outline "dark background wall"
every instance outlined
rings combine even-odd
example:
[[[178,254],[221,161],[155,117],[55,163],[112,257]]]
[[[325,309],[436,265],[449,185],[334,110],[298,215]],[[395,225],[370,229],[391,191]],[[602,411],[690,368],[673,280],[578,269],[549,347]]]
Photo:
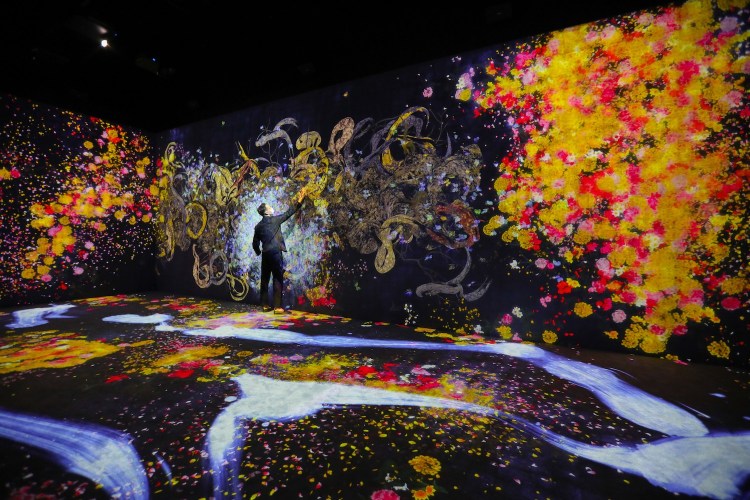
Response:
[[[292,307],[369,319],[417,325],[472,335],[644,353],[686,360],[746,364],[748,360],[746,308],[748,294],[745,213],[747,193],[747,90],[740,75],[747,70],[746,58],[739,58],[748,19],[737,7],[715,8],[705,1],[688,3],[576,28],[340,85],[175,129],[158,138],[163,222],[159,223],[159,286],[164,290],[258,303],[259,259],[251,252],[257,205],[266,201],[282,211],[303,186],[310,194],[302,210],[284,227],[289,248],[285,303]]]
[[[93,118],[37,104],[8,95],[0,95],[0,234],[3,243],[0,249],[0,306],[24,304],[153,289],[155,285],[153,224],[155,195],[149,192],[156,179],[149,138],[139,131]]]

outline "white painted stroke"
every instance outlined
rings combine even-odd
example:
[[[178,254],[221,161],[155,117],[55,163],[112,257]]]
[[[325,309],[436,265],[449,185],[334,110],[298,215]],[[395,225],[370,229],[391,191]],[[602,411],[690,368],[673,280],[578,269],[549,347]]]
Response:
[[[330,348],[376,348],[471,352],[499,354],[524,359],[555,376],[587,389],[597,396],[600,401],[621,417],[639,425],[672,436],[700,436],[708,434],[708,430],[700,420],[688,411],[633,386],[618,378],[614,372],[605,368],[569,359],[529,344],[505,342],[490,344],[459,345],[455,344],[399,340],[388,340],[333,336],[312,336],[284,330],[251,328],[242,328],[227,325],[212,329],[185,329],[184,334],[220,338],[235,338],[263,342],[307,345]]]
[[[324,408],[357,405],[413,406],[462,410],[493,417],[517,429],[528,432],[550,444],[570,453],[644,478],[654,485],[675,493],[683,493],[719,499],[731,499],[740,494],[739,488],[750,473],[750,433],[708,435],[697,437],[672,437],[634,446],[596,446],[575,441],[547,430],[518,416],[511,415],[496,409],[455,400],[381,389],[324,382],[298,382],[277,380],[258,375],[246,374],[232,379],[239,385],[242,396],[223,410],[211,425],[207,437],[208,465],[213,472],[214,489],[219,499],[227,496],[240,497],[239,466],[242,456],[237,454],[244,444],[243,422],[251,419],[263,421],[290,421],[311,415]]]
[[[619,446],[599,447],[583,443],[546,431],[539,435],[549,443],[578,456],[643,477],[652,484],[674,492],[720,499],[740,498],[740,488],[746,478],[750,476],[750,432],[733,434],[719,433],[696,437],[673,437],[633,446]]]
[[[54,318],[71,318],[63,313],[76,306],[69,304],[62,305],[52,305],[48,307],[43,307],[14,311],[13,314],[15,321],[6,326],[13,329],[28,328],[38,326],[48,323],[48,320]]]
[[[52,420],[46,417],[32,416],[0,410],[0,437],[19,443],[43,450],[50,455],[52,460],[67,471],[85,477],[102,486],[105,491],[113,497],[140,500],[148,500],[149,494],[147,478],[138,455],[131,443],[130,437],[126,434],[104,427],[88,424]]]
[[[171,320],[173,317],[167,314],[156,313],[149,315],[127,314],[110,316],[103,318],[103,321],[116,323],[137,324],[160,324]]]
[[[299,419],[311,415],[324,408],[348,405],[376,405],[450,408],[492,415],[501,411],[455,400],[373,388],[321,382],[291,382],[277,380],[254,374],[245,374],[232,379],[239,385],[242,394],[240,398],[226,407],[216,418],[209,429],[206,440],[208,465],[213,474],[214,490],[217,498],[238,498],[242,496],[239,481],[239,466],[242,456],[238,451],[243,449],[244,438],[243,422],[252,419],[264,421],[286,421]],[[505,413],[501,414],[510,421],[513,417]]]

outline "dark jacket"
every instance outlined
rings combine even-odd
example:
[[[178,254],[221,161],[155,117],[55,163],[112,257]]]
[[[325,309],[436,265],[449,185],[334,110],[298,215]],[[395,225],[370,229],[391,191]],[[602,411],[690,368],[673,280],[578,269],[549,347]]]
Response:
[[[297,203],[281,215],[269,216],[263,216],[261,221],[255,227],[254,236],[252,245],[256,255],[261,255],[261,242],[263,253],[287,251],[284,239],[281,230],[281,224],[290,218],[300,207],[302,203]]]

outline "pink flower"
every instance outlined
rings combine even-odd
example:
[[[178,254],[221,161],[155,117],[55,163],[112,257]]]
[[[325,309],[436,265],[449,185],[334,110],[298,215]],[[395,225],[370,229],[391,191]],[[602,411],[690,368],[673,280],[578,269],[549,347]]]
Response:
[[[611,265],[608,259],[606,258],[599,258],[601,259],[597,259],[595,266],[601,271],[609,271],[611,267]]]
[[[647,13],[645,13],[638,16],[637,20],[640,24],[645,25],[649,25],[653,22],[654,18],[653,14]]]
[[[735,17],[725,17],[720,24],[722,32],[732,32],[736,30],[738,26],[738,19]]]
[[[614,35],[616,31],[616,27],[612,25],[609,25],[603,29],[601,34],[601,38],[603,39],[607,39]]]
[[[432,87],[428,87],[423,90],[423,95],[425,98],[429,98],[433,95],[433,91]]]
[[[687,326],[685,325],[678,325],[673,329],[672,333],[675,335],[685,335],[687,332]]]
[[[723,100],[728,103],[731,107],[735,107],[739,106],[742,102],[743,94],[738,91],[732,90],[726,94]]]
[[[418,366],[414,368],[411,371],[412,374],[421,375],[426,375],[428,376],[432,374],[427,370],[421,367],[422,366]]]
[[[522,52],[516,55],[516,64],[519,69],[525,66],[534,59],[534,54],[531,52]]]
[[[535,265],[540,269],[544,269],[546,268],[548,263],[547,259],[542,258],[538,258],[537,260],[536,258]]]
[[[395,492],[391,490],[378,490],[373,492],[371,496],[371,500],[399,500],[400,496]]]
[[[507,314],[504,314],[501,320],[502,324],[507,325],[511,324],[513,320],[512,316],[510,314],[506,313]]]
[[[613,311],[612,316],[613,321],[616,323],[622,323],[627,317],[626,313],[622,310],[620,309],[616,309],[618,310]]]

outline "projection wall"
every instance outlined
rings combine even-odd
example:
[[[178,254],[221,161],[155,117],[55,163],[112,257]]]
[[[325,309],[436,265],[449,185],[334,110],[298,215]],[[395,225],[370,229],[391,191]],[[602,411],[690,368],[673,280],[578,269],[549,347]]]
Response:
[[[172,130],[160,137],[158,229],[160,288],[257,304],[260,261],[250,248],[260,202],[285,210],[296,192],[304,187],[310,195],[300,211],[284,227],[288,246],[285,303],[296,308],[432,328],[444,332],[656,355],[675,360],[748,364],[747,188],[748,162],[748,11],[745,2],[691,2],[577,27],[318,91]]]
[[[23,304],[149,289],[154,288],[154,233],[151,221],[158,192],[149,138],[137,131],[94,118],[43,106],[7,95],[0,95],[0,278],[0,306]]]

